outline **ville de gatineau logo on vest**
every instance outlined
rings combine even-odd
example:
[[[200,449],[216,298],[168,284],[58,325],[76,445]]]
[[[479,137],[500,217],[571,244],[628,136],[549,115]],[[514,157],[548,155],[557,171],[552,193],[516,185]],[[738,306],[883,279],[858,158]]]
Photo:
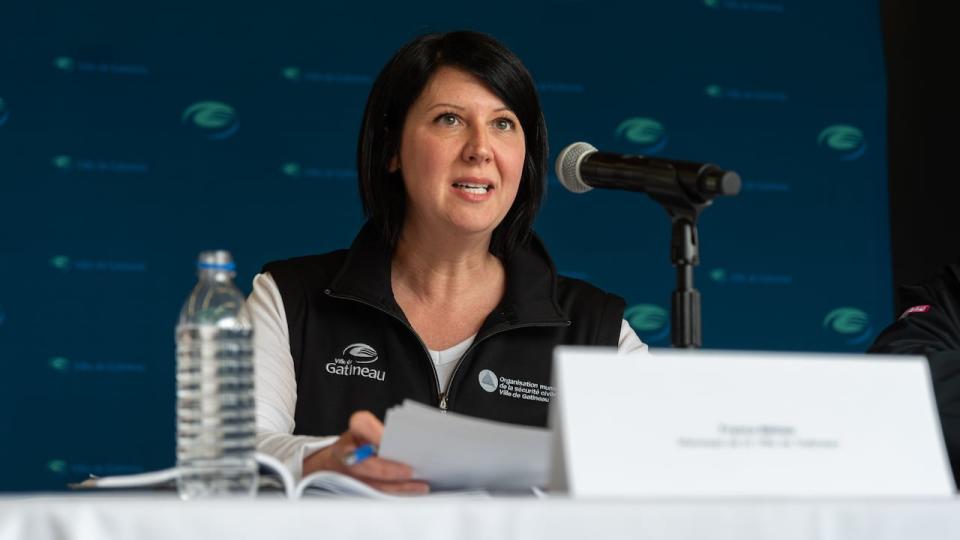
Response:
[[[355,343],[345,347],[340,357],[336,358],[325,366],[327,372],[334,375],[363,377],[381,381],[385,380],[386,372],[366,365],[378,361],[378,352],[370,346],[363,343]]]

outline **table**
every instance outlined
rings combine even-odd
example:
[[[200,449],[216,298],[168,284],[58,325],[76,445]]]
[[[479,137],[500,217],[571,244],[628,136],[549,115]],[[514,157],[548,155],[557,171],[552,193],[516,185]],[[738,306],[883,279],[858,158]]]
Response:
[[[238,500],[179,501],[173,493],[134,494],[96,493],[91,494],[0,496],[0,539],[38,540],[190,539],[211,540],[219,538],[272,540],[353,538],[437,540],[466,539],[550,539],[606,540],[618,538],[695,539],[748,539],[771,538],[782,540],[832,539],[869,540],[900,539],[960,539],[960,499],[850,500],[590,500],[518,498],[422,498],[399,502],[315,497],[292,501],[278,497]]]

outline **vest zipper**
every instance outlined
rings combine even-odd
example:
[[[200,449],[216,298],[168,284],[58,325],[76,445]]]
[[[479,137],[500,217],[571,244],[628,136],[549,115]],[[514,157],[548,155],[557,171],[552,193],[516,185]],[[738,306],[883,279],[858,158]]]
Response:
[[[513,329],[532,327],[551,327],[570,326],[571,321],[530,323],[519,324],[493,331],[474,341],[463,354],[452,372],[445,389],[441,390],[440,386],[439,377],[428,348],[413,328],[405,321],[396,315],[372,303],[358,297],[332,293],[331,289],[325,289],[324,293],[329,297],[358,302],[372,308],[393,318],[399,322],[412,333],[420,344],[431,367],[438,394],[438,407],[444,414],[449,408],[448,398],[450,390],[457,374],[466,357],[474,350],[477,345],[491,337]]]
[[[448,405],[448,396],[456,376],[468,355],[474,350],[477,345],[491,337],[505,332],[509,330],[532,327],[551,327],[570,326],[571,321],[556,322],[524,323],[511,326],[493,331],[474,341],[463,354],[452,372],[445,389],[440,395],[440,407],[443,412],[446,412]]]

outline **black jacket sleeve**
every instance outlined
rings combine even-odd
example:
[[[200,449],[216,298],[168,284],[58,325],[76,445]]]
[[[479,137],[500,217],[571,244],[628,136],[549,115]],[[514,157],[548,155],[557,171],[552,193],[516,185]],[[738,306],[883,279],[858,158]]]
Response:
[[[948,267],[934,278],[920,285],[901,288],[900,294],[900,311],[904,314],[881,333],[870,348],[868,352],[926,355],[929,362],[934,391],[948,454],[955,479],[960,483],[960,263]]]
[[[870,352],[909,354],[933,354],[948,351],[960,351],[960,264],[955,264],[948,267],[934,278],[920,285],[900,288],[900,319],[884,330],[870,348]]]

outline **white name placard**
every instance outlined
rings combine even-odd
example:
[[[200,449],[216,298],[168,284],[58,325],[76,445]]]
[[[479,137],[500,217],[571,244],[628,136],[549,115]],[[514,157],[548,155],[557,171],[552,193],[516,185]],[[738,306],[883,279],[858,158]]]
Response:
[[[568,490],[573,496],[714,497],[735,496],[952,496],[955,488],[946,455],[926,360],[921,357],[861,355],[654,351],[652,356],[619,355],[609,350],[561,347],[555,353],[554,380],[557,393],[551,408],[551,424],[555,433],[552,488]]]

